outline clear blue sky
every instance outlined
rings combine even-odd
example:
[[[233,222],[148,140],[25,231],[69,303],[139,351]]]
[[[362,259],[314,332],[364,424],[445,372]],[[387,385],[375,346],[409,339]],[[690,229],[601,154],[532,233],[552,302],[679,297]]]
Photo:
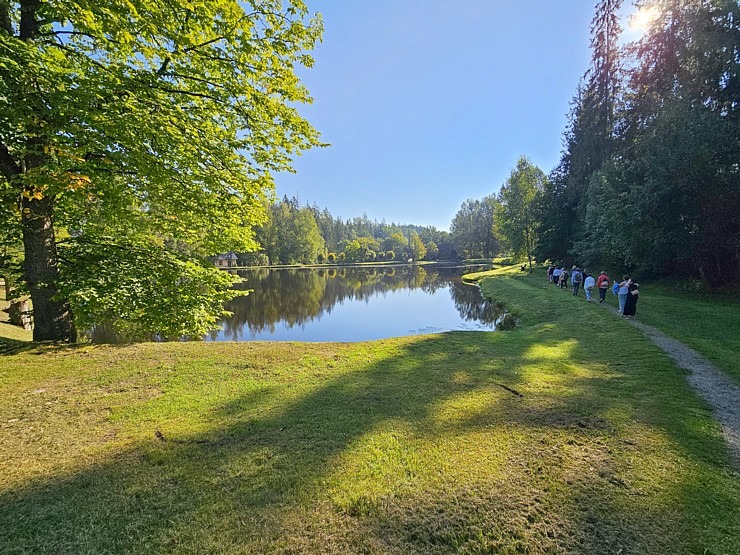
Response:
[[[327,207],[333,215],[346,219],[365,214],[372,219],[433,226],[446,230],[463,201],[497,192],[522,153],[547,173],[558,163],[569,106],[579,79],[589,65],[589,26],[597,0],[308,0],[309,10],[322,13],[325,27],[323,42],[314,50],[315,68],[299,72],[315,101],[299,110],[332,146],[307,152],[294,163],[298,173],[277,175],[277,195],[297,196],[301,202]]]

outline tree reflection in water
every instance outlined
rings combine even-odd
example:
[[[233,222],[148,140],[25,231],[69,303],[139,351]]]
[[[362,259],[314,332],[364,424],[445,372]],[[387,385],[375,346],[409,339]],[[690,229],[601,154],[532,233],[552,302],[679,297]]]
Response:
[[[247,329],[251,336],[274,333],[277,327],[286,328],[301,327],[321,319],[345,303],[363,301],[365,307],[375,297],[383,297],[395,292],[420,290],[428,294],[443,294],[442,288],[449,289],[451,299],[462,320],[493,329],[503,316],[502,308],[484,300],[477,287],[465,284],[460,280],[463,274],[472,271],[471,267],[433,265],[429,266],[351,267],[336,267],[316,269],[261,269],[238,272],[246,280],[237,287],[253,291],[247,296],[235,299],[226,306],[234,315],[222,322],[222,332],[210,334],[209,340],[239,340]],[[327,341],[342,339],[327,337]],[[404,300],[397,295],[399,303]]]

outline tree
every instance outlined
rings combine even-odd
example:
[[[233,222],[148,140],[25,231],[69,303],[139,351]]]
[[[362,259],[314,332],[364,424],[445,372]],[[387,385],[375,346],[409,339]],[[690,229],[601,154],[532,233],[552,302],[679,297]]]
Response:
[[[426,256],[427,260],[437,260],[439,256],[439,250],[436,244],[432,241],[425,244],[426,252]]]
[[[469,258],[492,257],[496,255],[499,247],[494,231],[494,215],[498,202],[494,195],[485,197],[481,200],[469,199],[465,201],[451,222],[451,234],[455,248]]]
[[[533,253],[537,243],[537,237],[536,233],[538,225],[535,201],[538,195],[544,189],[546,178],[544,173],[523,155],[518,161],[516,167],[502,187],[499,196],[500,208],[497,212],[496,225],[507,244],[514,254],[519,256],[526,255],[531,268]]]
[[[596,6],[596,11],[591,23],[591,65],[579,83],[571,107],[568,127],[564,134],[565,147],[558,165],[551,173],[547,192],[538,199],[539,239],[537,257],[543,259],[565,260],[575,253],[581,258],[585,253],[575,248],[573,244],[589,245],[598,240],[589,233],[590,229],[584,224],[587,207],[588,189],[594,173],[599,171],[612,155],[616,142],[618,106],[621,98],[622,70],[622,58],[619,45],[621,29],[618,19],[618,12],[623,0],[600,0]]]
[[[395,253],[402,253],[406,248],[408,243],[404,235],[399,231],[391,233],[388,237],[384,239],[382,244],[384,249],[388,251],[392,251]]]
[[[124,239],[116,244],[122,257],[132,243],[131,261],[146,262],[135,254],[141,248],[188,245],[178,256],[205,256],[228,250],[248,251],[256,248],[251,228],[264,220],[263,201],[273,186],[271,172],[289,170],[292,155],[319,144],[318,134],[297,112],[295,105],[311,99],[293,72],[297,65],[311,66],[312,60],[307,54],[321,35],[321,21],[309,20],[302,0],[268,1],[205,0],[196,6],[187,1],[151,2],[140,0],[110,4],[105,2],[21,0],[0,2],[0,213],[4,233],[24,241],[24,278],[32,297],[35,318],[34,339],[75,340],[72,310],[90,312],[85,299],[67,297],[60,290],[73,291],[77,282],[96,269],[62,264],[57,240],[66,233],[85,242],[70,241],[68,256],[80,260],[97,244],[106,252],[110,235]],[[110,282],[109,293],[121,288]]]
[[[408,249],[409,253],[409,257],[415,261],[418,261],[424,259],[426,255],[426,249],[422,241],[419,236],[416,232],[411,232],[409,236],[409,244]]]
[[[640,217],[632,231],[635,244],[642,247],[634,253],[637,266],[659,273],[699,274],[711,287],[737,280],[740,263],[740,173],[737,168],[740,155],[740,65],[738,61],[738,22],[740,18],[740,5],[734,0],[710,0],[699,2],[665,1],[640,3],[656,10],[657,17],[644,37],[630,48],[636,63],[629,82],[629,105],[625,112],[626,130],[632,146],[622,161],[631,171],[627,195],[630,211]],[[639,242],[642,237],[650,237],[649,242]]]

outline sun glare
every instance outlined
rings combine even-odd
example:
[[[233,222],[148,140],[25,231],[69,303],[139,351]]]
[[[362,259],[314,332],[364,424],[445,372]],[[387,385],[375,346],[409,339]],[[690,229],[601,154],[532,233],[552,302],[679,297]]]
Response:
[[[659,15],[659,11],[654,7],[639,8],[634,14],[629,16],[629,26],[632,31],[644,32]]]

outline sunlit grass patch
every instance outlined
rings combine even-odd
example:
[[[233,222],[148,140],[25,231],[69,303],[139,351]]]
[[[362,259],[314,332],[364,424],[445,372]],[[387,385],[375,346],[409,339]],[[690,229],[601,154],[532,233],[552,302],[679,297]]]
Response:
[[[453,333],[352,344],[238,343],[143,344],[122,346],[40,347],[1,358],[0,380],[0,543],[16,552],[133,553],[613,553],[730,553],[740,534],[734,513],[740,510],[740,488],[709,410],[689,389],[680,371],[636,330],[602,310],[540,284],[538,274],[484,281],[485,292],[505,302],[523,323],[515,332]]]

